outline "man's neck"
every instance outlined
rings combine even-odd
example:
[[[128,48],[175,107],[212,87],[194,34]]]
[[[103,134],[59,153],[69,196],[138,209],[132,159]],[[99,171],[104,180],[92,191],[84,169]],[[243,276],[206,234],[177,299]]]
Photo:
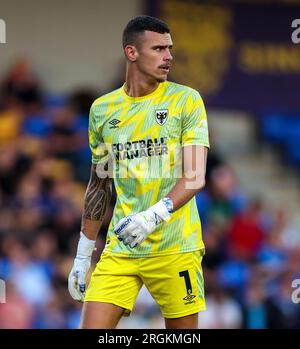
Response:
[[[159,85],[159,82],[153,79],[146,79],[145,76],[128,71],[127,72],[126,77],[126,81],[124,87],[124,89],[127,95],[131,97],[140,97],[145,96],[152,93],[152,92],[156,90]]]

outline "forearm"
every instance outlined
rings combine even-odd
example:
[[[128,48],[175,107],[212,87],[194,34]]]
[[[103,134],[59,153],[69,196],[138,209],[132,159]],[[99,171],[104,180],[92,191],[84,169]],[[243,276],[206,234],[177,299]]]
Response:
[[[181,178],[172,189],[166,196],[172,200],[173,204],[173,211],[175,211],[184,205],[195,196],[198,191],[205,185],[205,180],[201,181],[202,185],[197,185],[197,189],[187,189],[187,184],[191,182],[185,178]],[[199,182],[200,184],[200,179]]]
[[[172,200],[173,204],[173,211],[175,211],[192,199],[195,194],[205,186],[206,163],[207,161],[207,148],[198,146],[189,146],[183,149],[183,175],[171,190],[166,196]]]
[[[100,228],[105,214],[109,205],[111,197],[111,178],[98,178],[95,167],[93,164],[91,171],[91,175],[86,191],[84,201],[84,207],[82,217],[81,230],[89,240],[95,240]]]
[[[99,178],[96,172],[96,167],[92,165],[90,179],[86,191],[84,199],[84,207],[82,217],[81,231],[73,266],[68,278],[68,288],[73,299],[83,302],[84,301],[86,286],[86,277],[91,265],[92,254],[95,248],[96,241],[95,241],[111,198],[111,178]]]

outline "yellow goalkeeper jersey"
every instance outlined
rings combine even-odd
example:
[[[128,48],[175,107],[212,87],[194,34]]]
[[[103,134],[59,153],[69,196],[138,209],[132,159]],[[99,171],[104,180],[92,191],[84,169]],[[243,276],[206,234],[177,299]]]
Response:
[[[95,100],[91,107],[89,123],[89,140],[92,153],[92,163],[101,167],[110,157],[112,168],[112,174],[117,194],[117,199],[112,218],[108,230],[105,248],[105,253],[135,257],[140,257],[189,252],[204,248],[202,237],[201,224],[194,197],[182,207],[173,213],[169,221],[161,223],[147,238],[142,244],[133,249],[119,241],[113,231],[113,227],[124,217],[133,212],[139,212],[147,209],[169,193],[182,175],[181,150],[183,146],[192,145],[202,145],[209,148],[209,140],[206,113],[202,98],[196,90],[176,83],[166,81],[159,84],[156,90],[150,94],[140,97],[131,97],[126,94],[123,86]]]

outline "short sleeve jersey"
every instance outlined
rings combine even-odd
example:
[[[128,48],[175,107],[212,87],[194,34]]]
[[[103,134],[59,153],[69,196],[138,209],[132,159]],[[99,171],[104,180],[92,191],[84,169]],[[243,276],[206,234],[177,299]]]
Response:
[[[145,210],[167,195],[182,175],[182,164],[181,159],[182,147],[190,145],[201,145],[209,148],[209,141],[206,111],[201,97],[197,91],[189,87],[167,81],[159,84],[155,91],[143,97],[129,97],[124,90],[124,86],[95,100],[90,110],[89,129],[89,140],[92,153],[92,163],[101,167],[110,158],[111,171],[117,194],[117,199],[112,218],[108,230],[105,251],[109,253],[134,257],[143,257],[167,254],[182,253],[204,248],[202,237],[201,224],[194,197],[182,207],[173,213],[169,221],[161,223],[147,238],[142,244],[133,249],[119,241],[113,232],[113,228],[119,220],[133,212],[139,212]]]

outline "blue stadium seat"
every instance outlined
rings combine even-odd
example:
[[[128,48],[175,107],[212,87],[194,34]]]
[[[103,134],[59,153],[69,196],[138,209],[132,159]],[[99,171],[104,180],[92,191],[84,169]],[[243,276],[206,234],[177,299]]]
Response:
[[[286,154],[287,161],[294,165],[299,166],[300,164],[300,115],[296,115],[275,113],[264,114],[261,121],[261,133],[265,140],[273,144],[280,145]]]
[[[263,137],[268,141],[272,143],[280,143],[285,140],[284,139],[286,136],[286,130],[287,130],[289,126],[287,122],[285,117],[279,114],[268,114],[262,117],[261,125],[261,129]]]

